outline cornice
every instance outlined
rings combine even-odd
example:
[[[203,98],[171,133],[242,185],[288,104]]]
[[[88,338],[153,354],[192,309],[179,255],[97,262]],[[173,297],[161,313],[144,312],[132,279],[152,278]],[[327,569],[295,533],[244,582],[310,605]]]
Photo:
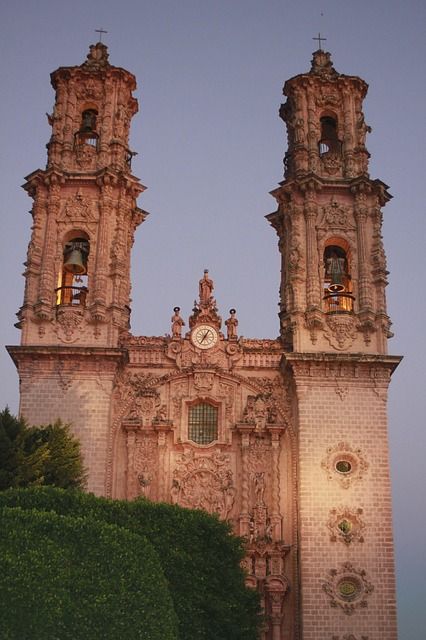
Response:
[[[284,372],[290,369],[295,379],[299,381],[317,378],[334,380],[338,378],[357,379],[389,379],[401,361],[403,356],[398,356],[379,354],[347,353],[332,353],[321,352],[317,353],[284,353],[281,364]]]
[[[17,367],[21,362],[35,360],[52,360],[79,359],[83,358],[86,359],[114,361],[118,363],[121,361],[125,362],[127,354],[126,350],[121,348],[73,346],[55,346],[51,345],[41,346],[37,345],[23,346],[12,346],[8,345],[6,349]]]

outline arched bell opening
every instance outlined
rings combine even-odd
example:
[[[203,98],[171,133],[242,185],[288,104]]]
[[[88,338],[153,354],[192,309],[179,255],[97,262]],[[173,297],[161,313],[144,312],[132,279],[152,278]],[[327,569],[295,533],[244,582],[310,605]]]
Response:
[[[95,108],[86,108],[81,115],[81,119],[80,128],[75,135],[75,146],[80,145],[87,144],[95,148],[98,146],[97,119],[98,113]]]
[[[338,125],[337,118],[333,115],[324,115],[320,118],[321,136],[318,144],[319,148],[319,155],[321,157],[328,153],[333,154],[341,155],[342,144],[338,137]]]
[[[324,297],[323,297],[326,313],[348,313],[353,311],[353,305],[354,297],[352,294],[349,247],[346,241],[333,238],[326,244],[323,257],[324,269]]]
[[[86,235],[81,232],[78,234],[73,234],[66,238],[63,247],[63,258],[62,267],[58,275],[58,286],[56,289],[56,305],[78,305],[85,306],[88,292],[87,281],[87,265],[90,248],[89,240]]]

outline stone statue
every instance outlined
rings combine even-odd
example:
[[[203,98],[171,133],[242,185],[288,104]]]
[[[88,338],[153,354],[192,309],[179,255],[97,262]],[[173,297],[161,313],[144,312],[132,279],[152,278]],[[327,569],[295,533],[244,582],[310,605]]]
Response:
[[[172,337],[175,338],[180,338],[181,336],[182,326],[186,324],[180,316],[180,307],[175,306],[173,310],[174,310],[174,314],[171,319],[172,327]]]
[[[203,278],[199,282],[199,293],[200,303],[205,304],[209,303],[212,293],[214,286],[212,279],[209,278],[208,273],[209,273],[207,269],[205,269]]]
[[[225,324],[227,328],[227,336],[228,340],[233,340],[237,339],[237,332],[238,320],[235,315],[236,314],[236,310],[232,308],[229,313],[230,313],[230,317],[225,321]]]

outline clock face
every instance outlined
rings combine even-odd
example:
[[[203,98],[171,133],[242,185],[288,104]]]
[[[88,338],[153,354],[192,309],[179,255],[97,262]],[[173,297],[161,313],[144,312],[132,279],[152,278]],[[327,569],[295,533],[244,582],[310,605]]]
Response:
[[[218,334],[216,330],[212,327],[208,325],[200,325],[194,329],[191,335],[191,340],[195,346],[201,349],[208,349],[214,346],[218,339]]]

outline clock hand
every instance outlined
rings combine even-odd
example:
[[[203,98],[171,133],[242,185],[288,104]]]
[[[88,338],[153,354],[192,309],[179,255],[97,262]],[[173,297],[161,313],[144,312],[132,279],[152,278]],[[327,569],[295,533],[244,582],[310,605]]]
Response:
[[[204,342],[204,341],[208,335],[209,333],[209,331],[206,331],[203,336],[201,340],[200,339],[200,343]]]

